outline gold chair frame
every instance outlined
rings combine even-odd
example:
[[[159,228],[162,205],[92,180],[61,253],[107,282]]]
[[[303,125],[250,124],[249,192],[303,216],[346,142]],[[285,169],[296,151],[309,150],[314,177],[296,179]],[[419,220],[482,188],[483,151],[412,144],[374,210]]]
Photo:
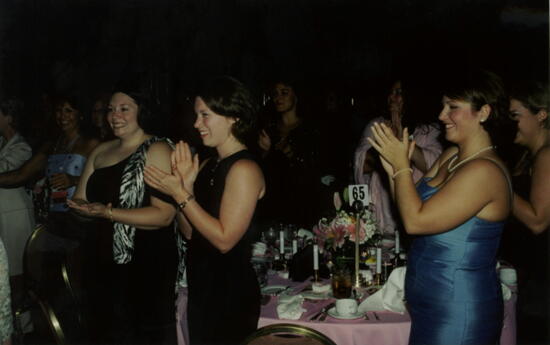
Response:
[[[254,340],[264,336],[278,333],[302,336],[308,338],[318,341],[324,345],[335,345],[337,344],[327,336],[318,331],[308,327],[296,324],[284,323],[274,324],[262,327],[258,329],[252,334],[246,338],[242,345],[246,345],[251,343]]]

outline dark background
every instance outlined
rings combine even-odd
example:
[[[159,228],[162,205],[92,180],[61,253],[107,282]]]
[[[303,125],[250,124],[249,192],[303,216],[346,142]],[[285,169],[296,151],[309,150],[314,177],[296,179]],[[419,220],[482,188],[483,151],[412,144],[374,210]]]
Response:
[[[202,77],[218,74],[231,74],[258,90],[262,90],[268,80],[280,75],[301,79],[314,86],[327,84],[350,97],[357,96],[376,88],[398,70],[414,70],[420,78],[434,76],[443,77],[457,67],[472,66],[488,68],[510,79],[548,78],[548,0],[394,0],[379,1],[363,0],[38,0],[0,0],[0,90],[3,94],[33,99],[46,92],[78,91],[90,97],[109,89],[121,79],[137,80],[164,104],[167,110]]]

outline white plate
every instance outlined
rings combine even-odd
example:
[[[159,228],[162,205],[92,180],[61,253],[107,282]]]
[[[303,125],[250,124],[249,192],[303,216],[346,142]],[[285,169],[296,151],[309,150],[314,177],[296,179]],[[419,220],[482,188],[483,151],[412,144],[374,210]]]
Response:
[[[340,315],[336,312],[336,308],[334,307],[330,309],[329,309],[327,313],[332,317],[334,318],[341,319],[356,319],[361,318],[363,317],[365,313],[357,311],[357,313],[355,314],[346,316]]]
[[[315,300],[322,300],[330,298],[332,298],[332,293],[331,291],[321,292],[314,292],[310,290],[299,293],[306,299]]]
[[[288,288],[288,286],[282,285],[270,285],[265,287],[264,286],[261,290],[261,293],[265,295],[277,295]]]

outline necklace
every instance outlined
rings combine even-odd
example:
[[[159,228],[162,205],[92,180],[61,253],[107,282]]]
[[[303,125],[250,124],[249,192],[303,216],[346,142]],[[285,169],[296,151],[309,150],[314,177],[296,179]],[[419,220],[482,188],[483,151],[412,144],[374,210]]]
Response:
[[[211,177],[209,181],[210,186],[213,186],[214,184],[214,182],[215,172],[218,167],[219,164],[221,160],[222,159],[216,158],[216,162],[212,169],[210,170],[211,174]]]
[[[496,148],[495,147],[491,145],[483,148],[471,155],[464,159],[460,161],[454,166],[452,168],[452,165],[456,160],[458,158],[458,154],[453,157],[450,161],[447,167],[448,172],[450,173],[457,169],[458,167],[471,160],[481,153],[488,150],[492,149]]]
[[[209,181],[209,185],[212,186],[214,185],[215,173],[221,161],[235,154],[236,153],[241,151],[245,149],[244,148],[240,148],[232,152],[223,158],[218,157],[216,158],[216,162],[212,168],[210,169],[211,175],[211,177]]]

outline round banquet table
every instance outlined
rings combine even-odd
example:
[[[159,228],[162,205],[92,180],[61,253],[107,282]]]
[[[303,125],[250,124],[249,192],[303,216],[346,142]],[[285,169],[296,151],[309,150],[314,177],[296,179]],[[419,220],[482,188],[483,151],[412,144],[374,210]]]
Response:
[[[279,319],[277,313],[278,296],[272,296],[267,303],[262,306],[258,327],[279,323],[292,323],[309,327],[323,333],[339,345],[352,345],[375,344],[398,345],[407,345],[410,331],[410,318],[407,313],[401,314],[389,311],[367,311],[368,320],[364,318],[352,320],[343,320],[334,318],[328,315],[324,321],[311,321],[310,319],[327,305],[334,301],[333,299],[311,301],[306,299],[302,305],[306,310],[298,320]],[[514,291],[511,298],[504,303],[504,323],[501,335],[500,345],[516,345],[516,327],[515,308],[517,295]],[[292,287],[294,292],[299,292],[311,282],[293,282],[275,275],[270,275],[268,285],[283,285]]]

